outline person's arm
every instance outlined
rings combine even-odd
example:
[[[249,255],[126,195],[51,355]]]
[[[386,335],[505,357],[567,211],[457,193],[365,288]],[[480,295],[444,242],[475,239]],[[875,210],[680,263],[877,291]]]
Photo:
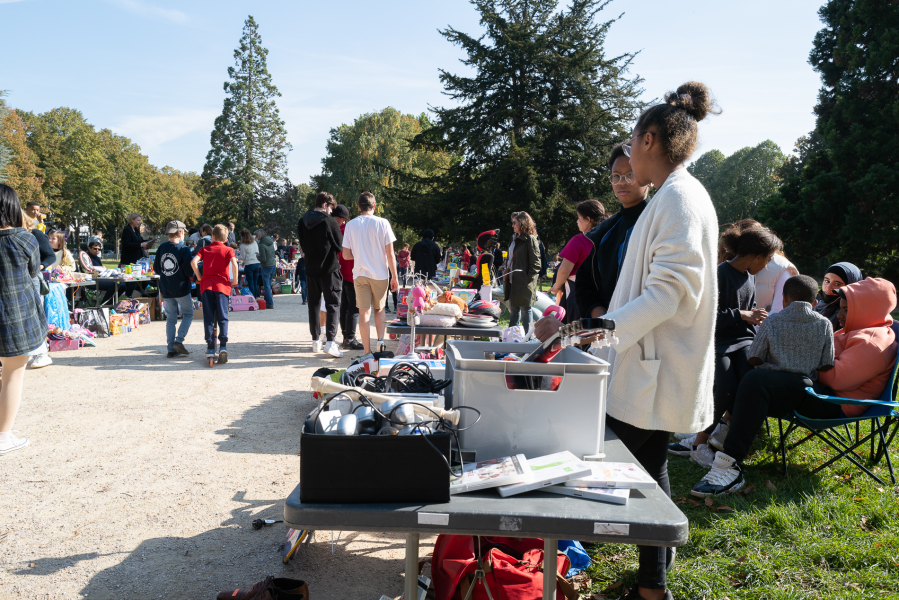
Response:
[[[556,281],[550,290],[552,294],[556,294],[562,291],[564,288],[565,283],[569,278],[574,268],[574,263],[565,258],[557,271]]]
[[[597,250],[594,241],[594,247],[578,269],[576,275],[578,283],[575,287],[575,298],[578,308],[583,316],[588,316],[592,318],[598,318],[606,314],[607,308],[601,300],[601,279],[602,275],[598,270],[596,263],[597,259]]]
[[[343,259],[348,261],[350,260],[354,260],[354,256],[352,250],[352,240],[350,235],[342,235],[341,237],[342,255]],[[347,226],[349,227],[349,223]]]
[[[230,271],[231,275],[231,287],[238,287],[238,277],[239,269],[237,259],[233,254],[231,260],[231,267]]]
[[[154,272],[158,274],[159,273],[161,272],[161,256],[159,252],[157,252],[154,258],[153,265]]]
[[[39,246],[33,247],[29,257],[28,266],[29,274],[32,279],[40,274],[41,266]]]
[[[535,237],[531,236],[529,243],[529,261],[527,267],[526,274],[530,280],[536,277],[540,274],[542,265],[540,253],[539,245]]]
[[[753,366],[758,366],[762,364],[767,360],[769,349],[769,328],[766,323],[763,322],[754,340],[749,349],[748,356],[748,363]]]
[[[866,340],[858,342],[846,347],[839,356],[835,356],[833,369],[824,371],[819,370],[819,380],[837,392],[854,390],[881,374],[885,369],[885,351],[870,344]]]
[[[191,261],[191,267],[195,275],[197,281],[201,281],[202,277],[198,268],[198,264],[201,259],[201,254],[198,252],[196,256],[195,255]]]
[[[770,312],[772,314],[779,312],[783,309],[783,287],[785,283],[790,277],[794,276],[793,274],[790,269],[785,269],[778,278],[778,279],[775,283],[775,289]],[[794,267],[792,271],[796,271]]]
[[[818,368],[819,371],[829,371],[834,368],[834,355],[833,332],[832,325],[829,320],[825,320],[826,327],[825,330],[824,342],[822,345],[822,352],[820,364]]]
[[[387,260],[389,271],[391,275],[390,286],[390,291],[393,292],[397,291],[398,287],[398,276],[395,257],[393,253],[393,243],[389,243],[385,245],[385,253]]]

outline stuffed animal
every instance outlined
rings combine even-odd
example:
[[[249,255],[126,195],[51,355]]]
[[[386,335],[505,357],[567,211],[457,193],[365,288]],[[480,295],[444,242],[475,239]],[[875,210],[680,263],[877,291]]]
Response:
[[[411,294],[413,299],[412,304],[412,308],[416,314],[421,314],[426,310],[432,307],[435,303],[430,298],[426,290],[420,286],[415,286],[412,290]]]
[[[450,290],[446,290],[442,295],[438,296],[438,303],[447,303],[454,304],[459,307],[462,312],[467,312],[468,308],[467,304],[460,298],[456,296],[454,296]]]

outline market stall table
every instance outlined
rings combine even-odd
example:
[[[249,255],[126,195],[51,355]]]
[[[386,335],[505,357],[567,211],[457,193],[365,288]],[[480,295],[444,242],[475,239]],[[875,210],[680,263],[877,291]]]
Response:
[[[439,327],[415,326],[415,335],[432,335],[461,337],[465,339],[484,337],[501,337],[503,328],[498,325],[487,328],[458,326],[448,327]],[[391,334],[411,334],[411,327],[403,321],[398,322],[394,321],[387,323],[386,333]]]
[[[113,301],[113,307],[117,305],[119,301],[118,284],[123,283],[132,283],[145,284],[160,279],[159,275],[152,274],[134,278],[127,278],[95,277],[94,282],[115,282]],[[100,295],[98,292],[97,297],[97,306],[100,306]],[[143,293],[147,285],[139,285],[142,293]]]
[[[62,283],[67,289],[73,289],[70,312],[74,313],[75,307],[75,298],[79,287],[97,287],[97,282],[93,280],[84,280],[82,281],[56,282],[53,283]],[[68,292],[66,295],[68,300]]]
[[[688,542],[688,519],[661,490],[632,490],[627,505],[618,505],[535,491],[502,499],[495,490],[456,495],[446,504],[301,504],[299,484],[285,502],[284,519],[286,527],[298,529],[406,533],[405,566],[405,598],[416,598],[419,541],[420,535],[446,534],[543,538],[545,556],[555,556],[560,538],[588,542],[635,544],[653,546],[681,546]],[[606,427],[605,440],[606,459],[611,462],[638,462],[611,430]],[[543,594],[544,600],[555,600],[555,578],[545,577]]]

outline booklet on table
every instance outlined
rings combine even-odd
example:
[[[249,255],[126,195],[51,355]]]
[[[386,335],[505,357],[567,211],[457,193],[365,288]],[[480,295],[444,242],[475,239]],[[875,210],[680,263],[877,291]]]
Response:
[[[566,485],[556,485],[543,488],[543,491],[563,495],[592,500],[623,505],[626,504],[630,495],[630,489],[613,489],[578,487],[570,487]]]
[[[528,481],[530,477],[530,471],[527,460],[523,454],[465,464],[461,477],[450,481],[450,495]]]
[[[565,482],[569,480],[589,475],[591,471],[589,464],[582,461],[569,451],[560,452],[536,458],[528,459],[528,463],[531,473],[531,478],[524,482],[503,486],[498,488],[500,495],[506,497],[541,488]]]
[[[570,487],[601,488],[644,489],[656,489],[658,483],[637,465],[632,463],[596,462],[589,462],[592,471],[590,475],[573,480],[566,481],[564,485]]]

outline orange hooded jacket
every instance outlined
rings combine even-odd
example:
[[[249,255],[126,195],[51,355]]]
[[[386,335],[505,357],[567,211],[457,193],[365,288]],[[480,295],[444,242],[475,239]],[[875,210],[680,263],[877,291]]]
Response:
[[[856,399],[877,399],[883,391],[896,360],[897,346],[894,332],[890,328],[893,321],[890,313],[896,305],[897,295],[894,285],[885,279],[869,278],[846,286],[841,289],[847,299],[848,311],[844,327],[834,334],[834,368],[828,371],[819,371],[819,381],[832,388],[839,396]],[[867,411],[866,407],[854,405],[842,405],[843,413],[848,416],[858,416]]]

